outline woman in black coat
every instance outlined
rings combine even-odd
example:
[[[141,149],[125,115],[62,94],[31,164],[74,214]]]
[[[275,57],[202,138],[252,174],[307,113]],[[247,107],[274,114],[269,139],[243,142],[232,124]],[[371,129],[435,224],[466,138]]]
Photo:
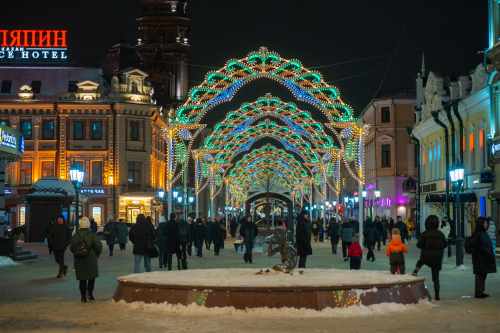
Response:
[[[192,237],[192,241],[194,245],[198,250],[196,256],[201,257],[202,257],[203,244],[207,238],[207,232],[206,227],[202,224],[202,219],[198,218],[196,220],[196,224],[193,229]]]
[[[439,225],[439,218],[435,215],[429,215],[425,222],[426,231],[422,233],[418,241],[417,246],[421,251],[420,259],[417,262],[416,267],[412,274],[413,276],[417,276],[417,274],[423,265],[427,265],[431,268],[432,276],[432,280],[434,284],[435,296],[435,300],[440,300],[439,295],[440,288],[439,273],[442,267],[443,249],[447,247],[447,241],[444,235],[441,231],[437,230]]]
[[[475,275],[475,298],[485,298],[490,296],[484,293],[485,289],[485,281],[488,273],[496,273],[496,268],[495,255],[493,249],[493,244],[490,238],[486,232],[489,226],[489,222],[484,217],[479,217],[476,221],[476,229],[471,238],[471,245],[473,250],[472,254],[473,272]]]
[[[297,253],[299,257],[299,268],[305,268],[306,261],[308,255],[312,255],[311,240],[311,232],[307,223],[308,213],[307,211],[303,211],[297,216],[296,233],[296,239]]]
[[[332,247],[332,252],[333,254],[337,254],[337,248],[339,240],[339,225],[334,217],[330,218],[330,222],[327,229],[327,232],[330,238]]]
[[[366,227],[364,230],[364,235],[366,244],[368,248],[368,252],[367,259],[369,261],[371,257],[372,260],[370,261],[374,262],[375,260],[374,250],[375,244],[378,239],[378,233],[377,229],[375,225],[372,221],[370,217],[366,218],[366,222],[367,220]]]
[[[236,234],[237,224],[236,219],[234,216],[231,220],[230,225],[230,233],[233,238],[234,238]]]
[[[215,256],[219,256],[220,249],[223,245],[224,244],[223,231],[220,219],[216,217],[216,222],[211,226],[210,231],[210,238],[211,238],[214,245],[214,252]]]

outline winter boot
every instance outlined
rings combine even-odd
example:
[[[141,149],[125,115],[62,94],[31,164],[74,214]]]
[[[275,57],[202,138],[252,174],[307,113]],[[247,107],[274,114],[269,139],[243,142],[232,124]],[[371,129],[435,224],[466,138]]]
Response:
[[[67,275],[68,267],[69,266],[65,266],[64,268],[63,275],[66,276]]]
[[[59,272],[57,276],[55,277],[58,278],[62,278],[63,276],[63,272]]]
[[[93,301],[96,299],[94,298],[92,292],[88,292],[87,295],[87,299]]]
[[[113,256],[113,251],[112,253],[111,251],[109,256]]]
[[[438,301],[440,300],[439,293],[439,291],[435,291],[435,300]]]
[[[418,271],[419,273],[420,268],[418,267],[417,266],[413,272],[412,271],[412,276],[417,276]]]
[[[86,303],[86,295],[82,295],[81,298],[81,303]]]

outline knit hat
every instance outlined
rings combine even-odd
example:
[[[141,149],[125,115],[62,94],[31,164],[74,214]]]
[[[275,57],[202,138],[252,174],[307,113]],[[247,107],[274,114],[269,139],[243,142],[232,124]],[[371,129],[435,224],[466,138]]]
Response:
[[[379,218],[380,220],[380,216],[378,214],[377,216],[376,214],[375,219]]]
[[[83,229],[90,228],[90,221],[88,217],[82,217],[80,223],[80,228]]]
[[[165,216],[163,215],[160,216],[160,221],[159,222],[161,223],[166,222]]]
[[[302,210],[300,213],[301,216],[308,215],[309,215],[309,212],[306,210]]]
[[[352,242],[355,243],[359,243],[360,235],[359,233],[356,233],[354,237],[352,238]]]
[[[114,218],[112,214],[109,215],[109,220],[114,220]]]
[[[193,218],[189,217],[187,219],[188,223],[190,221],[192,221],[192,219]]]
[[[441,214],[441,220],[439,221],[443,221],[444,218],[448,218],[447,214],[443,214],[442,216]]]

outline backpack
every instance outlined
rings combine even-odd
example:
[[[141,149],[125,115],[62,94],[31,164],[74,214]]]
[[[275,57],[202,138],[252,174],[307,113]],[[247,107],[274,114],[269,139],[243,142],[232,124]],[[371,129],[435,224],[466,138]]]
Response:
[[[186,237],[187,235],[187,228],[184,227],[186,226],[181,226],[180,229],[180,236],[182,237]]]
[[[84,238],[91,232],[89,231],[90,232],[86,233],[82,238],[78,232],[79,239],[80,238],[75,244],[75,250],[74,254],[73,254],[75,258],[86,258],[88,255],[90,251],[90,249],[84,241]]]
[[[466,238],[464,242],[464,248],[467,253],[472,253],[473,249],[471,243],[471,236],[470,236],[466,237]]]

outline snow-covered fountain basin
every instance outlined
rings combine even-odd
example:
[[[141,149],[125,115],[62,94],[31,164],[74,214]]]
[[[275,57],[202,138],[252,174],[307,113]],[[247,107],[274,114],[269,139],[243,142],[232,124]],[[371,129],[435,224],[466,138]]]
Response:
[[[321,310],[328,308],[343,307],[362,304],[366,306],[383,303],[416,304],[423,299],[431,300],[430,295],[425,286],[423,277],[414,277],[410,275],[393,275],[388,272],[363,270],[353,271],[330,269],[296,269],[293,276],[271,270],[256,275],[261,269],[206,269],[204,270],[191,270],[134,274],[118,278],[118,286],[112,298],[116,301],[178,304],[186,306],[192,303],[207,307],[233,307],[237,309],[254,308],[280,308],[285,307]]]

